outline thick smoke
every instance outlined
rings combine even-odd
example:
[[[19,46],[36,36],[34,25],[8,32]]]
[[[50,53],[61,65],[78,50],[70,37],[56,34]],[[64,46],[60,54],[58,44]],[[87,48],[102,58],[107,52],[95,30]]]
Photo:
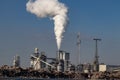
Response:
[[[61,43],[63,37],[63,33],[64,33],[66,28],[68,17],[67,18],[67,13],[68,11],[66,6],[62,3],[61,3],[57,0],[29,0],[27,4],[26,3],[27,11],[28,11],[32,13],[41,18],[48,17],[52,17],[52,18],[54,21],[54,30],[56,38],[56,39],[58,50],[60,49]]]

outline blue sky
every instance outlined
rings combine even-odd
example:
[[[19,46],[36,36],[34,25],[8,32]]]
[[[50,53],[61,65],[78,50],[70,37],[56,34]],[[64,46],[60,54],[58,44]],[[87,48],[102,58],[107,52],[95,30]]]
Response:
[[[59,1],[64,3],[68,6],[69,10],[69,15],[68,13],[69,19],[69,24],[62,43],[61,49],[71,53],[71,59],[72,63],[76,63],[77,50],[76,43],[76,36],[79,31],[81,34],[81,41],[82,39],[80,58],[82,63],[92,62],[94,57],[95,47],[95,43],[92,39],[95,37],[100,38],[103,40],[98,44],[99,46],[99,54],[100,58],[99,59],[101,63],[112,64],[120,64],[119,60],[120,54],[120,35],[119,37],[120,31],[120,0],[59,0]],[[1,0],[0,3],[0,65],[6,64],[8,65],[12,65],[13,56],[17,54],[20,55],[21,59],[21,65],[24,66],[29,66],[29,60],[30,54],[34,52],[34,48],[37,47],[41,50],[39,51],[45,51],[47,56],[52,57],[56,57],[57,46],[56,43],[54,35],[54,26],[53,21],[52,21],[48,18],[41,19],[30,13],[26,11],[26,4],[28,0]]]

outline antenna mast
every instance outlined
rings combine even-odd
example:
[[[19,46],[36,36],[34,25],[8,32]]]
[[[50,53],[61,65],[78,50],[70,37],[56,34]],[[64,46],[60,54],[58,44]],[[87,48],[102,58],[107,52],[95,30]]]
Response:
[[[80,31],[77,35],[77,45],[78,49],[78,53],[77,57],[78,55],[77,59],[77,63],[79,66],[80,62],[80,46],[81,42],[80,37]]]

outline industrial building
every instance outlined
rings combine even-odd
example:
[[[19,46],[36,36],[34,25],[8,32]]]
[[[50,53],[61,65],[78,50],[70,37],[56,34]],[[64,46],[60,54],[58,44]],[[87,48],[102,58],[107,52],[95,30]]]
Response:
[[[16,67],[20,67],[20,56],[16,55],[15,57],[14,55],[13,66]]]
[[[56,58],[51,58],[45,55],[45,52],[39,52],[39,49],[37,48],[35,48],[34,53],[31,54],[30,61],[30,67],[35,70],[44,70],[42,69],[49,70],[54,70],[60,72],[70,71],[74,71],[86,73],[97,72],[113,71],[120,71],[120,66],[111,65],[99,64],[98,47],[98,41],[101,41],[101,39],[96,38],[92,39],[95,41],[95,52],[94,59],[93,63],[88,63],[84,64],[80,63],[80,59],[81,58],[77,59],[79,64],[75,65],[71,64],[70,59],[70,53],[67,52],[62,50],[57,51],[56,56]],[[16,55],[15,57],[14,55],[13,66],[16,67],[20,67],[20,57]],[[79,37],[81,36],[79,35],[78,34],[77,39],[78,39],[77,44],[79,50],[78,55],[80,52],[80,41],[81,41]],[[79,54],[78,56],[80,56]]]
[[[59,71],[68,71],[69,66],[70,62],[70,53],[68,53],[64,51],[58,51],[58,61],[59,63],[57,69]]]
[[[120,65],[110,65],[100,64],[99,67],[99,71],[102,72],[108,71],[111,72],[116,71],[120,71]]]
[[[35,50],[33,54],[31,55],[30,60],[31,60],[30,63],[30,67],[34,69],[34,70],[47,69],[54,69],[60,72],[68,71],[70,63],[70,54],[66,52],[61,50],[57,52],[57,54],[56,58],[49,58],[45,55],[46,54],[42,52],[40,53],[39,54],[39,49],[37,48],[35,48]],[[48,60],[53,60],[50,62],[48,62]]]
[[[32,54],[30,59],[31,59],[30,66],[31,66],[31,68],[35,69],[35,70],[38,70],[42,68],[45,68],[46,67],[46,64],[44,63],[42,61],[45,61],[46,62],[46,57],[44,53],[42,53],[41,54],[39,53],[39,49],[38,48],[35,48],[35,52]],[[41,60],[43,60],[41,61]]]

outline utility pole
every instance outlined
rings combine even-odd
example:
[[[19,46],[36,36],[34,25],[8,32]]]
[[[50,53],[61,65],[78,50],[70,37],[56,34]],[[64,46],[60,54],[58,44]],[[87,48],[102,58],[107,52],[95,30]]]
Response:
[[[93,65],[93,70],[95,71],[99,71],[99,62],[98,57],[99,59],[98,52],[98,41],[101,41],[101,39],[96,38],[92,39],[95,41],[95,46],[96,50],[95,48],[95,53]]]

